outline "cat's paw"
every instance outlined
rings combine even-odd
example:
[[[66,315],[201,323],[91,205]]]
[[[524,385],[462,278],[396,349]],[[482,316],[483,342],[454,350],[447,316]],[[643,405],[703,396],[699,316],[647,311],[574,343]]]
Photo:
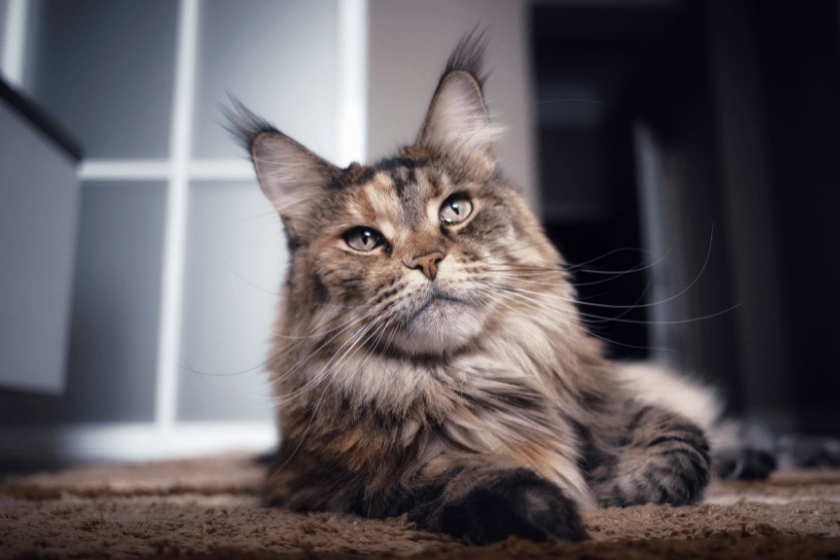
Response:
[[[512,535],[540,543],[552,536],[562,540],[578,541],[587,537],[586,532],[574,503],[564,495],[560,488],[529,471],[521,470],[505,473],[492,482],[475,487],[466,496],[455,502],[444,506],[440,516],[440,526],[442,531],[472,544],[483,545],[502,540]]]
[[[720,454],[715,457],[715,469],[718,477],[728,479],[751,480],[765,480],[777,467],[777,460],[775,454],[765,450],[760,450],[746,447],[735,451]]]
[[[688,505],[702,498],[703,491],[710,480],[711,466],[709,447],[701,430],[691,425],[672,425],[660,431],[626,454],[622,461],[621,473],[618,480],[620,497],[618,505],[631,505],[649,503],[679,505]]]

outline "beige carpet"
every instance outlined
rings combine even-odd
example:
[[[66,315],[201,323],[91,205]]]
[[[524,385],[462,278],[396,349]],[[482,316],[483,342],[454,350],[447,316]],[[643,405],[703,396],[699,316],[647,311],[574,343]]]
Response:
[[[420,531],[402,518],[377,521],[330,513],[302,515],[260,507],[256,492],[264,470],[249,456],[227,455],[157,463],[86,466],[61,472],[9,479],[0,484],[0,558],[331,558],[549,558],[719,558],[840,559],[840,470],[780,470],[767,482],[718,482],[709,491],[704,503],[688,507],[651,506],[598,510],[583,513],[591,540],[575,544],[552,542],[537,544],[512,538],[486,548],[468,547],[445,537]]]

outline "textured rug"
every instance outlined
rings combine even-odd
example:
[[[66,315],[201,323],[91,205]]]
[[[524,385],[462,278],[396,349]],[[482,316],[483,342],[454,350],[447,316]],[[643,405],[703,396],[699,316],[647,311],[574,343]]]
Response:
[[[9,478],[0,484],[0,558],[275,558],[428,558],[587,558],[591,559],[718,558],[840,559],[840,470],[781,470],[764,482],[715,482],[703,503],[685,507],[653,506],[602,509],[582,513],[591,539],[576,544],[550,541],[538,544],[513,538],[487,547],[468,547],[446,537],[421,531],[405,519],[369,520],[343,514],[319,513],[303,515],[261,507],[256,493],[265,470],[252,456],[224,455],[194,459],[140,464],[117,464],[76,467],[58,473]]]

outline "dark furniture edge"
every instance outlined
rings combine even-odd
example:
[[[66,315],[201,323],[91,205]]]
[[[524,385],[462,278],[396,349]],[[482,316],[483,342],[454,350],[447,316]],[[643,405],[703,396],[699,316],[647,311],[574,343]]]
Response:
[[[77,162],[82,159],[83,153],[81,144],[41,108],[11,87],[0,76],[0,96],[6,103],[31,124],[38,129],[60,148]]]

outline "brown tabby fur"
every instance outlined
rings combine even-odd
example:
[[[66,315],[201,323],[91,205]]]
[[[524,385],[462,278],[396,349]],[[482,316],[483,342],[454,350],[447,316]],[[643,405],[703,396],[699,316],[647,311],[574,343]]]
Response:
[[[251,152],[261,186],[282,218],[292,255],[280,302],[269,367],[278,404],[281,449],[266,486],[266,502],[299,510],[345,511],[373,517],[407,514],[424,528],[446,532],[474,543],[492,542],[513,534],[540,541],[551,535],[574,540],[586,537],[577,508],[656,502],[682,504],[698,499],[709,477],[708,447],[701,430],[680,415],[643,403],[619,381],[600,344],[582,326],[563,261],[523,199],[497,172],[480,74],[481,41],[468,37],[454,50],[415,144],[372,166],[334,167],[238,105],[232,119],[235,132]],[[370,251],[350,244],[367,235]],[[461,223],[445,222],[459,208]]]

